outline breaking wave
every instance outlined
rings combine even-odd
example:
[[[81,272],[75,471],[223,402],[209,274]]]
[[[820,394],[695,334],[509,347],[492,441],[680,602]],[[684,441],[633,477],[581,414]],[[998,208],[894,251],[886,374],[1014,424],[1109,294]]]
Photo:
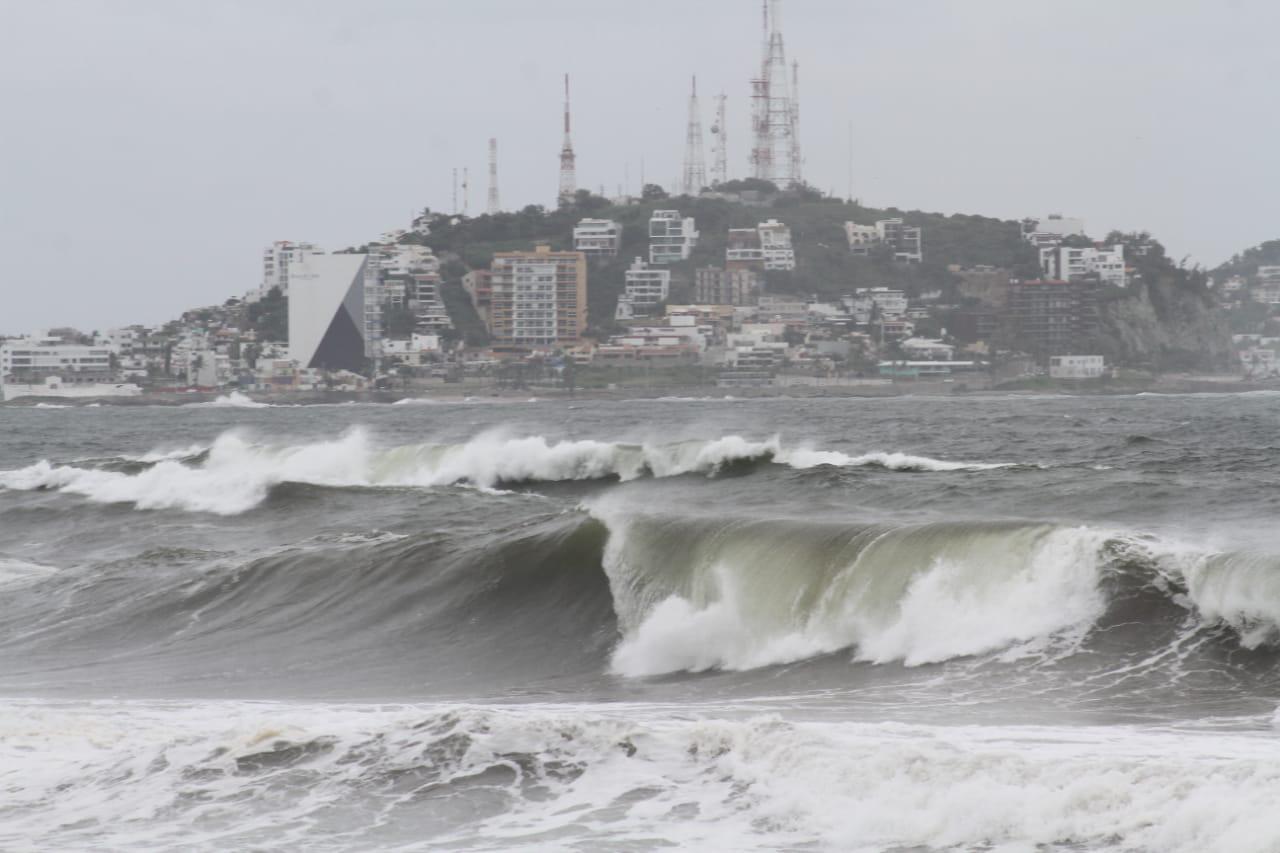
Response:
[[[1280,748],[1273,738],[1218,732],[1178,732],[1116,727],[947,727],[882,723],[789,722],[771,714],[736,720],[661,716],[638,709],[592,711],[573,706],[319,705],[292,703],[100,703],[81,708],[10,701],[0,705],[0,752],[10,773],[0,843],[11,848],[103,849],[617,849],[638,838],[641,848],[720,850],[836,849],[848,851],[1034,849],[1260,853],[1274,849],[1276,800],[1280,795]]]
[[[214,401],[184,404],[184,407],[196,408],[200,407],[209,408],[270,408],[272,404],[256,401],[239,391],[233,391],[226,395],[219,396]]]
[[[297,483],[334,487],[427,487],[468,484],[491,489],[506,484],[673,477],[693,474],[711,476],[744,466],[774,463],[797,469],[831,466],[931,472],[981,471],[1014,466],[1006,464],[960,462],[896,453],[853,454],[784,446],[778,437],[760,441],[732,435],[710,440],[639,444],[591,440],[550,441],[540,436],[512,438],[498,433],[483,434],[463,444],[417,444],[384,449],[376,447],[364,430],[353,430],[337,440],[281,446],[256,443],[233,431],[220,436],[204,454],[203,448],[158,451],[129,459],[150,466],[138,471],[54,464],[45,460],[22,469],[0,472],[0,487],[15,490],[57,490],[103,503],[130,503],[141,509],[175,509],[231,515],[259,506],[276,484]]]
[[[89,582],[73,570],[42,575],[30,566],[14,566],[23,594],[0,606],[0,654],[12,654],[39,673],[39,654],[122,645],[112,659],[126,668],[135,648],[148,672],[160,651],[208,667],[208,652],[227,643],[254,643],[264,674],[358,660],[364,677],[414,670],[437,687],[456,678],[536,679],[609,672],[627,679],[709,671],[742,671],[807,661],[820,668],[806,684],[885,665],[913,668],[979,660],[1028,672],[1043,666],[1068,665],[1131,672],[1182,666],[1210,677],[1251,678],[1280,689],[1275,640],[1280,639],[1280,555],[1200,551],[1121,531],[1018,521],[883,524],[649,514],[629,512],[602,499],[589,513],[551,514],[540,522],[477,534],[355,535],[239,562],[218,556],[192,558],[209,567],[158,575],[149,558],[106,566]],[[36,604],[48,599],[72,602],[54,614]]]

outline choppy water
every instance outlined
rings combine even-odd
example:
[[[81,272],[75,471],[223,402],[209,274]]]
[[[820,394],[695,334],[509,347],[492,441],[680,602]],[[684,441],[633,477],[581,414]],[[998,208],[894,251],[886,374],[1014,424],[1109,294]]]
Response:
[[[0,408],[0,849],[362,849],[1280,851],[1280,660],[1279,395],[1224,396],[536,402],[415,405]]]

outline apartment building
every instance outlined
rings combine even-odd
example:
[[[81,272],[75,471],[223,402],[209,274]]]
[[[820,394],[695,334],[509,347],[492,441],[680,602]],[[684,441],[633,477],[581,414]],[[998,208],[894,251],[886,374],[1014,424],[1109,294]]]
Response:
[[[764,290],[762,277],[757,271],[750,269],[727,270],[716,267],[703,267],[695,271],[694,299],[695,303],[709,305],[751,306],[757,304]]]
[[[791,232],[788,226],[775,220],[771,219],[757,226],[765,270],[794,270],[796,265]]]
[[[1119,287],[1125,287],[1127,283],[1124,246],[1119,244],[1106,248],[1076,248],[1060,246],[1040,249],[1040,263],[1043,276],[1048,279],[1065,280],[1095,275],[1105,283]]]
[[[491,268],[491,332],[497,344],[528,347],[576,343],[587,326],[587,276],[586,255],[579,251],[553,252],[549,246],[538,246],[533,252],[505,252],[495,254]]]
[[[1043,365],[1050,356],[1077,353],[1091,348],[1099,328],[1098,295],[1100,281],[1096,276],[1071,280],[1043,279],[1011,282],[1006,317],[1010,345],[1037,358]]]
[[[65,384],[107,383],[113,381],[114,373],[111,363],[111,351],[107,346],[97,345],[89,346],[65,342],[60,338],[39,334],[25,338],[0,341],[0,380],[7,384],[40,384],[50,377],[60,377]]]
[[[846,222],[844,227],[851,254],[863,256],[869,255],[873,249],[879,246],[888,246],[892,251],[894,261],[906,263],[921,263],[923,259],[923,237],[921,228],[907,225],[901,218],[878,220],[874,225],[863,225],[852,222]]]
[[[252,295],[259,299],[274,288],[278,288],[282,295],[287,295],[289,291],[289,267],[291,263],[303,261],[314,255],[324,255],[324,250],[318,246],[308,242],[276,241],[263,250],[263,270],[262,281],[258,293]]]
[[[687,260],[696,244],[698,233],[695,227],[695,220],[691,217],[682,218],[678,210],[655,210],[649,221],[649,263],[654,265],[672,263]]]
[[[726,247],[726,269],[731,270],[751,270],[764,271],[764,257],[759,233],[756,228],[728,229]]]
[[[574,250],[590,257],[613,257],[618,254],[621,244],[622,227],[617,221],[587,218],[580,221],[573,231]]]
[[[863,256],[868,255],[873,247],[881,243],[880,231],[873,225],[862,225],[852,222],[845,222],[844,227],[851,254]]]
[[[875,226],[881,243],[888,245],[893,251],[893,257],[895,261],[907,263],[921,263],[923,259],[923,240],[921,228],[906,225],[900,217],[878,221]]]
[[[652,268],[637,256],[624,276],[624,292],[620,295],[614,317],[619,320],[628,320],[640,316],[648,316],[669,297],[671,274],[670,270]]]

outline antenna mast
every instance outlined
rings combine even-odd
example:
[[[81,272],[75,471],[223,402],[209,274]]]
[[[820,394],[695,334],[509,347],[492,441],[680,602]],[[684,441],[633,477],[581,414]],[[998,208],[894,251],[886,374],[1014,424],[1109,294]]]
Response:
[[[798,81],[798,62],[793,61],[792,66],[789,139],[790,143],[790,165],[789,184],[794,187],[803,183],[802,176],[803,159],[801,149],[799,135],[799,104]]]
[[[463,171],[462,187],[463,193],[463,203],[462,212],[463,216],[467,216],[469,209],[469,175],[468,168],[464,166]]]
[[[716,97],[717,104],[715,121],[711,129],[713,139],[713,147],[712,184],[720,184],[726,182],[728,178],[727,137],[726,114],[726,96],[722,93]]]
[[[458,171],[455,166],[452,170],[452,214],[457,215],[459,211],[458,198]]]
[[[703,136],[700,111],[696,87],[696,75],[692,82],[692,90],[689,102],[689,108],[683,176],[684,193],[691,196],[697,195],[706,184],[706,172],[703,151]]]
[[[564,204],[573,202],[577,188],[575,156],[572,146],[570,130],[570,112],[569,75],[565,73],[564,82],[565,90],[564,113],[564,138],[560,158],[559,187],[559,203]]]
[[[497,163],[497,138],[489,138],[489,183],[487,211],[490,216],[499,212],[500,208]]]
[[[754,142],[750,159],[754,177],[776,183],[792,184],[798,181],[798,152],[794,150],[795,133],[798,115],[793,108],[794,91],[788,83],[788,70],[780,24],[780,0],[763,0],[763,16],[765,31],[762,61],[759,76],[751,81],[752,90]]]

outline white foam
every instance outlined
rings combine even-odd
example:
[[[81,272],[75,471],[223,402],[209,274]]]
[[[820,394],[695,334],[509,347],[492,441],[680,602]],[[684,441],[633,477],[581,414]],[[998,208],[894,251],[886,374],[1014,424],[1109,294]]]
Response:
[[[901,453],[876,452],[858,455],[850,455],[840,452],[803,449],[795,449],[780,453],[777,461],[798,469],[803,469],[826,465],[841,467],[852,467],[871,466],[901,471],[926,471],[937,472],[960,471],[979,471],[1013,467],[1015,463],[988,463],[951,461]]]
[[[618,849],[633,846],[702,850],[824,849],[867,853],[889,849],[966,850],[1080,849],[1198,853],[1271,853],[1280,834],[1280,745],[1271,732],[1168,730],[1133,727],[954,727],[876,723],[791,721],[778,716],[731,719],[711,707],[616,706],[611,709],[538,705],[518,707],[329,705],[237,702],[43,704],[8,700],[0,704],[0,780],[6,793],[6,819],[0,826],[0,846],[9,849],[451,849]],[[318,747],[281,763],[255,763],[255,757],[309,744]]]
[[[928,528],[893,530],[858,550],[847,565],[803,565],[820,559],[800,545],[769,541],[769,530],[752,537],[745,527],[705,533],[687,567],[646,565],[647,552],[633,553],[627,519],[606,511],[603,515],[612,532],[604,560],[624,636],[611,659],[614,672],[632,677],[717,668],[739,670],[791,662],[850,648],[856,659],[879,663],[898,661],[913,666],[1009,649],[1027,643],[1027,651],[1053,641],[1077,642],[1106,608],[1100,588],[1103,533],[1083,528],[1046,530],[1036,526],[940,537]],[[678,590],[662,595],[663,582]]]
[[[14,471],[0,472],[0,487],[12,489],[56,489],[105,503],[134,503],[140,508],[178,508],[234,515],[260,503],[274,483],[293,482],[341,487],[400,486],[428,487],[465,484],[493,490],[505,483],[577,481],[616,478],[626,481],[645,476],[714,475],[735,463],[771,460],[802,469],[816,465],[872,465],[905,470],[976,470],[995,466],[880,453],[856,456],[824,451],[785,448],[777,436],[758,441],[733,434],[710,440],[633,444],[588,439],[553,441],[541,436],[510,437],[500,432],[486,432],[460,445],[425,444],[376,449],[364,431],[358,429],[337,440],[295,445],[258,445],[233,432],[221,435],[209,449],[209,459],[197,468],[179,463],[206,450],[203,446],[158,450],[128,459],[155,464],[150,470],[133,475],[72,466],[55,466],[46,461]],[[268,405],[248,401],[254,409]]]
[[[219,396],[215,400],[208,402],[184,404],[184,407],[194,408],[199,407],[228,408],[269,408],[272,404],[256,401],[239,391],[233,391],[226,395]]]

